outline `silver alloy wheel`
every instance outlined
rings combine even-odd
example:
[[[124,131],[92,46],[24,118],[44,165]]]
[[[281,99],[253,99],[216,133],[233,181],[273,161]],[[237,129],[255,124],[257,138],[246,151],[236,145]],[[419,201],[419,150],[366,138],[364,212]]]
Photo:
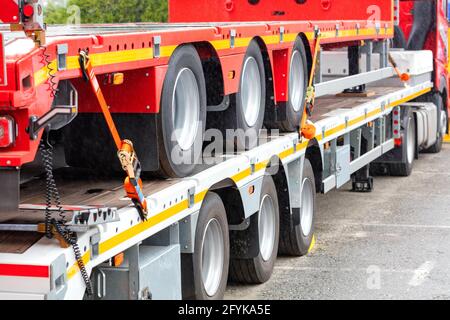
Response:
[[[303,235],[306,237],[310,234],[312,227],[314,211],[314,189],[312,181],[308,178],[304,178],[302,186],[301,205],[302,205],[301,212],[301,227]]]
[[[262,87],[260,73],[257,61],[252,57],[248,57],[245,62],[244,65],[241,78],[241,86],[240,90],[242,109],[243,107],[244,117],[246,122],[249,127],[253,127],[256,123],[259,117],[261,98]]]
[[[203,235],[201,248],[202,266],[201,272],[203,285],[207,295],[211,297],[215,295],[218,291],[223,273],[224,256],[225,252],[223,236],[223,231],[219,222],[217,219],[213,218],[208,222]]]
[[[440,125],[442,137],[443,135],[444,137],[447,132],[447,115],[445,111],[443,110],[442,109],[440,113],[441,114]]]
[[[293,108],[296,112],[300,111],[302,107],[304,98],[304,80],[305,80],[303,60],[299,51],[295,50],[292,56],[290,65],[289,84],[289,99]]]
[[[412,163],[414,161],[415,153],[415,136],[414,127],[413,127],[410,122],[407,131],[407,137],[408,135],[407,144],[407,161],[408,163]],[[410,119],[410,121],[415,121],[412,119]]]
[[[260,250],[261,256],[264,261],[268,261],[271,258],[275,242],[276,230],[275,222],[276,220],[276,212],[272,198],[267,194],[263,198],[260,205],[258,226],[259,230],[259,240]]]
[[[182,150],[189,150],[194,143],[197,134],[200,109],[200,95],[197,80],[193,72],[188,68],[184,68],[179,71],[176,79],[174,89],[172,103],[172,117],[174,132],[173,138],[175,139]]]

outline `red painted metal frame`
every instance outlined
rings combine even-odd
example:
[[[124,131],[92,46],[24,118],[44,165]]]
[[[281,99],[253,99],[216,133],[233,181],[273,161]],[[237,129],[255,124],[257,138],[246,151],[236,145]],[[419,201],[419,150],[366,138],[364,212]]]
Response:
[[[0,276],[26,277],[41,278],[50,278],[50,266],[21,265],[15,264],[0,264]]]
[[[362,28],[374,27],[364,16],[364,20],[302,21],[291,21],[248,23],[209,24],[194,27],[164,26],[158,31],[153,23],[151,31],[120,33],[88,33],[83,35],[48,37],[45,51],[50,57],[50,61],[56,60],[57,44],[66,44],[69,49],[68,56],[70,61],[68,70],[55,72],[55,82],[70,79],[78,89],[79,97],[79,112],[99,112],[96,101],[85,83],[81,81],[81,72],[74,62],[80,49],[89,49],[90,55],[123,53],[125,56],[134,50],[153,48],[154,35],[161,37],[161,48],[175,48],[180,45],[190,43],[198,46],[203,43],[202,55],[216,56],[220,62],[224,86],[223,94],[231,94],[237,92],[244,55],[247,49],[245,46],[232,48],[228,45],[216,50],[210,43],[219,41],[229,44],[230,31],[236,31],[237,39],[248,39],[280,36],[281,27],[285,28],[285,34],[301,35],[306,33],[313,34],[315,25],[324,31],[329,31],[333,34],[337,24],[340,31],[354,30],[357,25]],[[36,77],[47,74],[43,48],[35,48],[31,40],[18,39],[6,46],[8,84],[0,89],[0,115],[8,115],[14,118],[18,126],[18,135],[14,145],[0,150],[0,167],[20,166],[34,160],[40,139],[31,140],[26,131],[30,116],[42,116],[50,109],[52,102],[51,88],[48,80],[38,84]],[[155,57],[150,56],[138,61],[126,61],[94,66],[112,113],[159,113],[160,97],[170,56]],[[288,101],[287,85],[288,81],[287,57],[291,57],[293,42],[277,42],[262,45],[270,60],[274,77],[275,102]],[[331,36],[321,41],[324,46],[363,40],[381,40],[391,37],[386,34],[371,35],[357,34],[345,37]],[[125,73],[125,84],[114,86],[103,82],[106,73],[121,72]],[[390,18],[380,22],[381,28],[393,28],[393,21],[390,13]],[[235,77],[228,77],[230,72],[235,73]],[[314,46],[314,41],[310,39],[310,47]],[[376,0],[387,3],[391,0]]]
[[[386,0],[307,0],[300,3],[294,0],[275,1],[273,0],[224,0],[171,0],[169,3],[169,16],[170,22],[218,22],[241,21],[264,21],[323,20],[367,20],[375,13],[379,13],[378,20],[390,20],[392,1]]]
[[[0,86],[4,86],[7,84],[6,65],[6,60],[4,50],[4,38],[2,33],[0,33]]]
[[[450,95],[448,94],[448,90],[450,83],[450,79],[448,71],[448,33],[449,25],[446,12],[445,11],[444,0],[428,0],[430,1],[434,1],[436,6],[436,25],[432,28],[424,45],[423,50],[432,50],[434,58],[434,82],[435,90],[446,94],[446,98],[447,114],[450,114]],[[409,39],[414,19],[414,10],[413,10],[415,1],[421,1],[419,0],[401,0],[400,5],[400,27],[404,34],[406,39]]]

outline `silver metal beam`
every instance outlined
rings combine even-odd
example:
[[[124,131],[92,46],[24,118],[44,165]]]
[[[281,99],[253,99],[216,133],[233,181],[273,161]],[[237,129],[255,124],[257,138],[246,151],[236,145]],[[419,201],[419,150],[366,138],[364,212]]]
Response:
[[[380,69],[342,78],[341,78],[320,83],[315,85],[315,96],[318,97],[329,95],[337,94],[342,92],[347,89],[361,85],[370,83],[389,78],[394,75],[394,69],[390,67]]]

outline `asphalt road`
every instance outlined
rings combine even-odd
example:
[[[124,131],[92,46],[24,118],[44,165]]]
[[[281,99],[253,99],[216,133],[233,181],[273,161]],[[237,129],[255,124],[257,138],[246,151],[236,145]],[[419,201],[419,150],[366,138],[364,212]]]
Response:
[[[349,185],[325,195],[319,195],[317,203],[316,234],[317,239],[315,247],[308,256],[299,258],[279,257],[271,280],[265,284],[255,286],[229,285],[225,298],[230,299],[450,299],[450,145],[445,145],[443,151],[438,155],[421,154],[420,159],[415,162],[413,174],[408,178],[388,177],[375,177],[375,190],[369,194],[351,193]]]

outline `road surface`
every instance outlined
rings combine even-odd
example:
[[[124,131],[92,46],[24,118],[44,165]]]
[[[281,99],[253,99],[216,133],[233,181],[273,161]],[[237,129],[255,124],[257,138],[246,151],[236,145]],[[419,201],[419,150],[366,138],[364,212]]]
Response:
[[[319,195],[317,203],[316,234],[317,239],[315,247],[308,256],[299,258],[279,257],[271,281],[262,285],[229,285],[225,298],[230,299],[450,299],[450,145],[446,145],[440,154],[420,154],[420,158],[415,162],[413,174],[408,178],[390,177],[375,177],[375,190],[369,194],[350,193],[350,185],[326,195]]]

